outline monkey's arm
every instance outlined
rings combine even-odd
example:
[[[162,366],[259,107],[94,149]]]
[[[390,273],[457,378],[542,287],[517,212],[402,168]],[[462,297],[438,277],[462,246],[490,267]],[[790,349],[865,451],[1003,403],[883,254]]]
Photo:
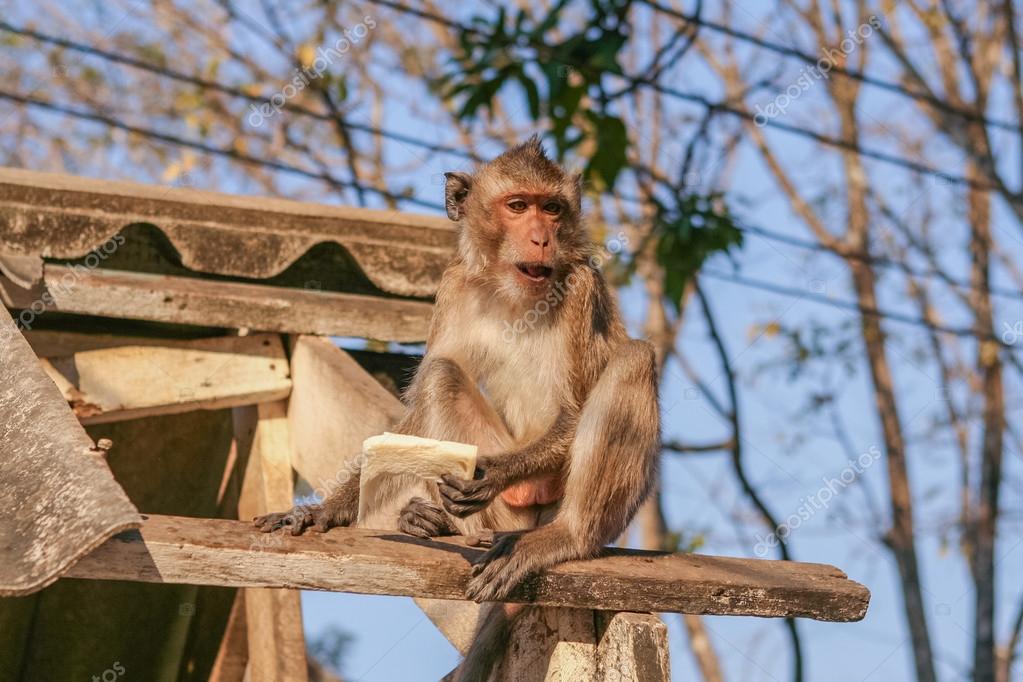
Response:
[[[335,489],[322,503],[309,505],[298,505],[288,511],[257,516],[253,520],[254,525],[263,532],[271,532],[288,526],[292,535],[300,535],[308,526],[321,533],[333,527],[350,525],[357,519],[359,502],[359,490],[360,470],[355,466],[349,473],[348,478]]]
[[[487,506],[504,490],[513,484],[542,474],[557,474],[563,471],[568,459],[568,454],[578,423],[578,410],[567,406],[562,408],[554,423],[546,433],[534,442],[522,448],[498,455],[482,456],[478,459],[476,476],[471,481],[451,476],[444,476],[439,486],[442,501],[446,510],[455,516],[463,517],[479,512]]]

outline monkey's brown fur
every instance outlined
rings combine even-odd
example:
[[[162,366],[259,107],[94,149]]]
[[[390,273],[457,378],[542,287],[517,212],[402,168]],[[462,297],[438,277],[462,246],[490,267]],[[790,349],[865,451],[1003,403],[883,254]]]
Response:
[[[448,215],[460,225],[459,254],[443,274],[425,355],[406,397],[408,412],[395,430],[401,433],[473,443],[480,447],[477,477],[470,481],[449,477],[407,501],[396,522],[401,531],[424,537],[481,530],[533,530],[499,539],[476,563],[466,596],[477,601],[501,601],[528,575],[564,561],[591,557],[623,532],[646,495],[655,470],[659,445],[659,419],[654,358],[650,344],[629,339],[614,301],[602,277],[582,219],[580,182],[548,159],[536,137],[477,169],[474,174],[447,173],[446,200]],[[358,476],[354,476],[321,504],[257,518],[255,523],[265,531],[289,525],[295,534],[310,526],[320,530],[353,522],[358,508]],[[486,679],[500,654],[500,645],[516,607],[491,608],[457,676],[466,680]]]

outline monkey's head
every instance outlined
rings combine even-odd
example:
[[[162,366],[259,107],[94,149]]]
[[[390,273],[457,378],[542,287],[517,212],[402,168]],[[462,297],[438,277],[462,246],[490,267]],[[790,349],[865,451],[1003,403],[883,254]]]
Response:
[[[445,202],[448,217],[460,224],[460,254],[475,279],[508,300],[522,302],[542,296],[576,264],[585,262],[588,255],[588,242],[581,217],[581,179],[579,175],[569,174],[548,158],[537,135],[507,151],[470,174],[459,172],[446,173]]]

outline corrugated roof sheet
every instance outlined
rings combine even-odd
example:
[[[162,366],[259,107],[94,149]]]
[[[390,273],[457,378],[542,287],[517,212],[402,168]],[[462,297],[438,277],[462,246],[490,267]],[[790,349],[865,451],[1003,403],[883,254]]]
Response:
[[[392,211],[326,205],[98,180],[0,167],[0,256],[34,256],[57,259],[79,259],[105,244],[125,226],[142,223],[155,225],[172,243],[185,267],[200,273],[263,279],[279,274],[317,244],[334,241],[348,251],[373,284],[388,293],[405,296],[428,297],[434,295],[444,268],[454,254],[456,230],[446,218]]]

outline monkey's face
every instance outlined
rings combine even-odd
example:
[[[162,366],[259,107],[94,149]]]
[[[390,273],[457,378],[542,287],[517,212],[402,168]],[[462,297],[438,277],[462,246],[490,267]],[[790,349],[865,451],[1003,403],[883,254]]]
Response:
[[[536,298],[546,295],[574,264],[585,260],[585,239],[580,220],[581,182],[578,176],[571,175],[547,158],[538,140],[534,138],[484,165],[471,175],[459,172],[446,173],[445,202],[449,218],[461,224],[460,252],[476,283],[506,302],[530,305]]]
[[[507,272],[526,292],[539,294],[546,291],[560,261],[559,234],[560,220],[566,209],[564,197],[544,189],[538,191],[514,191],[500,195],[493,200],[490,212],[498,222],[504,237],[501,244],[499,259]]]

